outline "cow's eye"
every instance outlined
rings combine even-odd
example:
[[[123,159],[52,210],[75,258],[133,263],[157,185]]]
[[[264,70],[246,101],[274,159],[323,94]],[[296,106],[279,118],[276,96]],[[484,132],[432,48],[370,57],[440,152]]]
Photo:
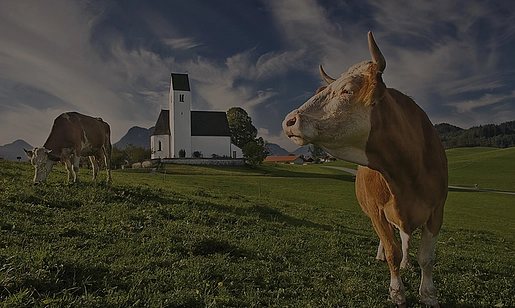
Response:
[[[351,94],[355,93],[351,90],[344,89],[343,92],[343,93],[347,94]]]

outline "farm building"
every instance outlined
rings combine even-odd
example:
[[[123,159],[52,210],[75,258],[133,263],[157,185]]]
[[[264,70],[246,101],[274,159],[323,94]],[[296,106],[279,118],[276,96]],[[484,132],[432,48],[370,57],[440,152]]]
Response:
[[[241,149],[231,143],[231,137],[226,112],[220,111],[191,111],[191,93],[190,89],[189,78],[187,74],[182,74],[172,73],[169,96],[169,110],[161,110],[156,123],[154,131],[151,136],[151,157],[152,159],[202,156],[206,158],[219,157],[242,158],[242,153]]]
[[[272,162],[286,164],[300,164],[300,165],[305,163],[305,159],[301,156],[293,156],[289,155],[291,156],[270,156],[266,157],[265,162]]]

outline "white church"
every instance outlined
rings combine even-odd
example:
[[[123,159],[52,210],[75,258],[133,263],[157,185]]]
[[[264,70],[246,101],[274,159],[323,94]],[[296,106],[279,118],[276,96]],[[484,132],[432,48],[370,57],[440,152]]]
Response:
[[[162,109],[157,120],[154,131],[151,136],[151,159],[158,159],[188,157],[194,157],[194,153],[199,154],[205,158],[242,158],[242,153],[241,149],[231,143],[231,136],[228,122],[226,112],[212,111],[191,111],[191,93],[190,89],[189,78],[187,74],[172,73],[169,97],[169,110]]]

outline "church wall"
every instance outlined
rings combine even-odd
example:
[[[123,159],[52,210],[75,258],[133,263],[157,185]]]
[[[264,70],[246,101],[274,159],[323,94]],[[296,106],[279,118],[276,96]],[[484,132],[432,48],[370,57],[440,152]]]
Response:
[[[168,135],[155,135],[151,136],[151,159],[165,158],[169,158],[170,156],[170,136]]]
[[[192,152],[186,156],[191,157],[195,151],[201,152],[204,158],[211,158],[213,153],[221,157],[231,157],[231,151],[230,153],[231,146],[231,142],[230,137],[226,136],[191,136],[191,146]]]

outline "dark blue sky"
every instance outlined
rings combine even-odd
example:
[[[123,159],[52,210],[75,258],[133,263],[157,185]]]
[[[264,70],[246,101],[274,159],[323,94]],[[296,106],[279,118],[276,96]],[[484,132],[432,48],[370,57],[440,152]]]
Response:
[[[234,106],[243,107],[251,116],[262,137],[291,150],[297,147],[281,132],[281,121],[288,112],[304,103],[322,83],[317,67],[322,63],[330,75],[337,77],[353,64],[369,59],[366,34],[371,29],[388,63],[384,78],[386,84],[411,96],[425,110],[434,123],[446,122],[465,128],[476,125],[515,120],[515,22],[515,8],[510,1],[446,1],[389,1],[373,0],[353,1],[277,0],[231,1],[213,0],[163,1],[159,0],[51,1],[7,0],[0,3],[0,145],[23,139],[35,146],[44,144],[54,118],[62,112],[73,110],[102,117],[111,124],[114,143],[132,126],[150,127],[154,125],[161,108],[167,108],[170,72],[188,72],[192,89],[193,108],[197,110],[226,110]]]

